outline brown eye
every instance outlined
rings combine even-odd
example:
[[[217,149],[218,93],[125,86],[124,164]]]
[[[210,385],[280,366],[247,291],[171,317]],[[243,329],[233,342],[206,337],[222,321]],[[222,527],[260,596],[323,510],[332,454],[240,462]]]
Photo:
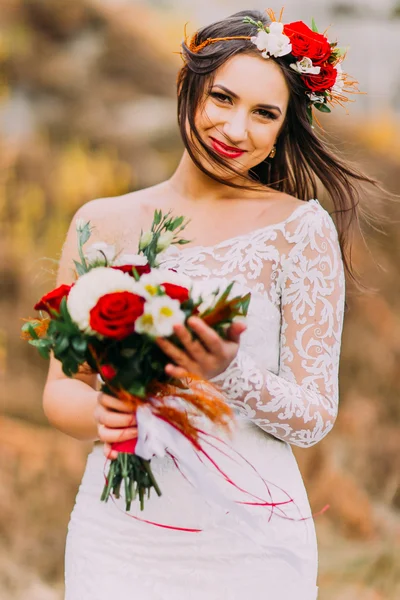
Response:
[[[264,109],[258,109],[258,111],[257,112],[264,118],[272,120],[276,120],[277,119],[277,115],[274,113]]]
[[[224,94],[216,92],[212,92],[210,95],[218,100],[222,102],[225,102],[225,100],[230,100],[230,98]]]

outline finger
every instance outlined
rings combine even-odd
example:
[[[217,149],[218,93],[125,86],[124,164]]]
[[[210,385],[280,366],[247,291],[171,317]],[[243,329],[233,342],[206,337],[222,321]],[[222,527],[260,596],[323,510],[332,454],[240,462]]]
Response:
[[[179,324],[174,327],[175,333],[182,343],[184,347],[192,359],[200,363],[206,359],[209,354],[203,345],[199,340],[194,339],[192,334],[184,325]]]
[[[119,428],[132,427],[137,426],[136,415],[132,413],[131,414],[116,412],[110,410],[103,407],[99,407],[97,411],[95,411],[95,417],[98,423],[110,428]]]
[[[109,409],[117,411],[123,413],[132,413],[135,408],[134,403],[128,400],[121,400],[109,395],[99,391],[98,398],[98,403],[103,406]]]
[[[118,451],[112,449],[112,448],[111,444],[105,443],[104,446],[103,450],[105,457],[109,460],[113,460],[118,458]]]
[[[235,322],[230,326],[227,332],[227,336],[229,340],[234,342],[237,343],[240,341],[240,337],[241,335],[247,328],[245,324],[240,322]]]
[[[185,368],[169,364],[165,366],[165,370],[168,375],[177,379],[183,379],[189,376],[189,373]]]
[[[164,353],[168,356],[177,364],[183,366],[188,366],[190,362],[190,359],[187,354],[172,343],[170,341],[163,338],[157,338],[156,342]]]
[[[98,427],[98,433],[100,441],[111,444],[116,442],[120,442],[132,439],[137,438],[137,427],[131,427],[119,429],[113,428],[109,428],[104,425],[100,424]]]
[[[216,355],[222,355],[223,351],[223,341],[216,331],[215,331],[205,323],[202,319],[195,317],[190,317],[188,323],[195,332],[199,337],[201,341],[205,346],[209,353]]]

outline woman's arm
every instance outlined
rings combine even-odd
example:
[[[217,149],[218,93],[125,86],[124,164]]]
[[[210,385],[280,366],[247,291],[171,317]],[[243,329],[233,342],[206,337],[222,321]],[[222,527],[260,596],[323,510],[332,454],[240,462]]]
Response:
[[[241,349],[226,371],[211,381],[217,383],[228,398],[257,425],[275,437],[301,447],[309,447],[320,441],[333,427],[337,415],[338,403],[338,371],[344,304],[344,282],[343,265],[335,227],[327,212],[318,205],[313,213],[307,212],[304,218],[298,223],[286,255],[282,256],[280,364],[278,374],[260,369],[255,360]]]

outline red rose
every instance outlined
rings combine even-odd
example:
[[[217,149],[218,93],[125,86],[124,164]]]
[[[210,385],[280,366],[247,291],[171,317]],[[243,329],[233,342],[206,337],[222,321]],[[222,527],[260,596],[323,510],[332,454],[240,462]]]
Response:
[[[47,294],[43,296],[39,302],[35,304],[34,309],[37,310],[47,311],[51,317],[52,315],[49,309],[52,309],[59,312],[61,302],[64,297],[67,297],[73,285],[67,285],[63,284],[58,287]]]
[[[147,263],[146,265],[142,265],[138,266],[134,265],[128,265],[114,266],[111,268],[118,270],[119,270],[132,276],[133,276],[132,270],[134,266],[139,276],[146,273],[150,273],[151,269],[150,270],[150,265]]]
[[[130,292],[124,291],[106,294],[99,299],[96,305],[90,312],[90,327],[95,331],[105,336],[120,340],[134,332],[134,325],[137,318],[143,314],[145,299]]]
[[[170,298],[175,299],[182,303],[189,299],[189,290],[181,286],[169,283],[163,283],[161,284],[165,290],[165,292]]]
[[[116,370],[110,365],[102,365],[100,368],[100,374],[106,379],[113,379],[116,375]]]
[[[332,88],[336,81],[337,75],[337,69],[330,64],[321,67],[320,73],[315,75],[307,74],[302,75],[302,78],[305,84],[311,91],[316,92],[322,92],[331,88]]]
[[[312,31],[307,25],[300,21],[288,24],[284,26],[284,34],[288,36],[292,45],[292,49],[291,53],[297,58],[301,59],[307,57],[311,59],[314,65],[319,65],[327,61],[331,54],[331,47],[327,38],[321,34]]]

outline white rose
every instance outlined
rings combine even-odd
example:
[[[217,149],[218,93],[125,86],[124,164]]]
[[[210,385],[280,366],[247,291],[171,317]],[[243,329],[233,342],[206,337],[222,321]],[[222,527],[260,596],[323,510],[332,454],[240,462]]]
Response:
[[[305,56],[302,60],[295,63],[290,64],[290,67],[297,72],[301,74],[307,73],[308,74],[320,74],[321,66],[313,66],[312,60]]]
[[[151,242],[153,238],[153,232],[149,231],[142,233],[140,240],[139,245],[140,250],[143,250],[148,247]]]
[[[167,337],[172,335],[174,325],[184,323],[185,319],[185,315],[181,309],[179,301],[172,299],[167,296],[155,296],[145,302],[144,309],[144,313],[135,321],[135,331],[140,334],[146,334],[153,337]]]
[[[88,247],[84,252],[84,255],[87,261],[91,264],[99,262],[104,265],[111,264],[116,254],[115,245],[110,245],[104,242],[97,242]]]
[[[80,330],[92,335],[99,335],[90,328],[90,312],[96,305],[99,299],[103,296],[110,293],[126,291],[140,295],[141,289],[138,284],[130,275],[117,270],[105,267],[98,267],[91,270],[79,278],[71,289],[67,301],[67,308],[72,319]]]
[[[171,231],[166,231],[165,233],[161,234],[158,240],[156,249],[158,253],[164,250],[171,245],[172,242],[175,234]]]

